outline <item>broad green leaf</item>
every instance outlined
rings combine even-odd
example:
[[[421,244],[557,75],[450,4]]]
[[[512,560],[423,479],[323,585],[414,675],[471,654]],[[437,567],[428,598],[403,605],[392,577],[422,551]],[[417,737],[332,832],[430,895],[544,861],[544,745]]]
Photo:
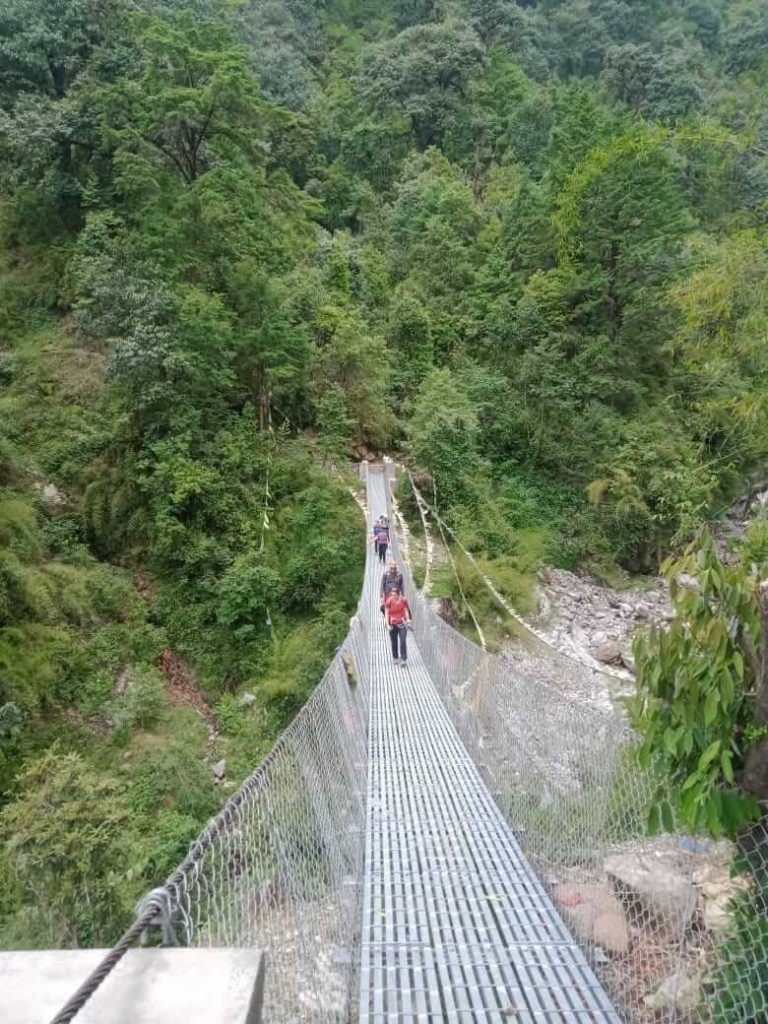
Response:
[[[720,761],[723,774],[730,785],[734,783],[734,777],[731,755],[729,751],[723,750]]]
[[[708,766],[719,754],[721,747],[721,742],[719,739],[712,742],[707,748],[701,756],[698,763],[698,769],[700,772],[705,770]]]
[[[726,669],[721,673],[720,680],[720,689],[723,706],[727,708],[732,705],[734,698],[734,684],[732,674]]]
[[[714,797],[707,801],[705,808],[705,814],[708,827],[711,834],[715,837],[720,837],[724,831],[724,827]]]
[[[683,792],[690,790],[700,781],[701,777],[700,772],[695,772],[688,776],[688,777],[683,784],[682,789]]]
[[[708,694],[704,704],[704,721],[706,726],[711,725],[717,716],[719,700],[719,695],[717,690],[713,689]]]
[[[676,732],[670,729],[667,729],[664,734],[664,746],[666,751],[673,756],[677,754],[677,741]]]

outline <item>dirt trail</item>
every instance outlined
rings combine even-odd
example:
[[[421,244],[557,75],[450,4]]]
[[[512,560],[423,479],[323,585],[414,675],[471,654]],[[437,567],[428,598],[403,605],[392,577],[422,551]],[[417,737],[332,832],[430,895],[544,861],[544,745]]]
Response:
[[[180,655],[170,649],[165,649],[160,656],[159,667],[166,681],[167,694],[170,701],[177,706],[191,707],[198,713],[205,723],[208,733],[205,756],[207,760],[211,760],[219,733],[218,725],[212,709],[196,685],[192,669]]]

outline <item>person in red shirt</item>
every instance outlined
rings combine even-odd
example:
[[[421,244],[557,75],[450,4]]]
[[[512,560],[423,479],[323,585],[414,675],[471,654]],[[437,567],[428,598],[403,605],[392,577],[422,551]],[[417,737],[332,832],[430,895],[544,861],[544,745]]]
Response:
[[[385,623],[389,631],[394,662],[399,662],[404,667],[407,662],[407,630],[412,621],[408,601],[402,594],[399,587],[392,587],[384,603]]]

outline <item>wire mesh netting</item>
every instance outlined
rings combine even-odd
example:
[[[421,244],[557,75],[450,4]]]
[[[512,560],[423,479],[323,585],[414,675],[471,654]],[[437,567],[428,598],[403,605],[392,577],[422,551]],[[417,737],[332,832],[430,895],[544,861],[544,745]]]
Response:
[[[171,924],[176,942],[183,945],[254,947],[266,952],[267,966],[264,1002],[264,1018],[271,1021],[347,1021],[353,1000],[355,951],[358,942],[365,811],[367,704],[369,681],[364,622],[356,616],[344,644],[308,702],[265,761],[199,838],[182,868],[167,883]]]
[[[407,582],[414,607],[415,637],[440,697],[470,754],[535,869],[546,884],[566,924],[585,949],[598,976],[623,1018],[632,1024],[711,1021],[720,1024],[757,1024],[768,1020],[768,818],[757,824],[737,845],[674,832],[650,838],[646,830],[652,801],[658,800],[659,780],[640,768],[636,756],[638,742],[621,710],[620,682],[553,649],[532,634],[522,638],[501,657],[482,650],[439,618],[428,599]],[[605,697],[611,690],[617,697],[616,708]]]

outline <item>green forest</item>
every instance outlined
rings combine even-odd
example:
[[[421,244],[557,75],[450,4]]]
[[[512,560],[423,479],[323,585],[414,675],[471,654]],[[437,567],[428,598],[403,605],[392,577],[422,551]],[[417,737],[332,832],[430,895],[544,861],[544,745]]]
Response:
[[[765,472],[768,448],[768,7],[763,0],[129,0],[5,0],[0,11],[0,947],[107,944],[130,919],[136,897],[167,874],[224,795],[206,763],[213,742],[232,786],[252,769],[319,680],[355,608],[362,571],[364,528],[347,465],[353,445],[405,460],[429,482],[428,494],[465,545],[520,598],[539,563],[609,575],[653,573]]]

